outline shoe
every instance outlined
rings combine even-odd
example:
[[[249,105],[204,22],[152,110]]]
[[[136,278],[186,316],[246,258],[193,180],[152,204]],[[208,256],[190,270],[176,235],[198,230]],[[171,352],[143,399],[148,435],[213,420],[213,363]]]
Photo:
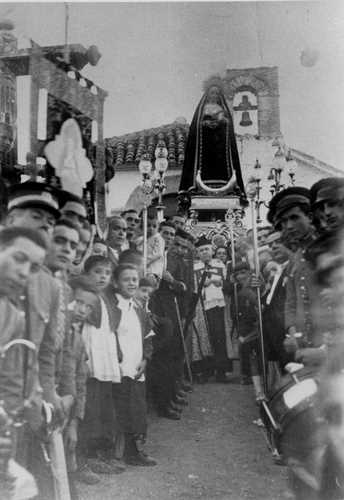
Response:
[[[87,463],[85,463],[79,467],[76,472],[72,473],[72,476],[75,481],[89,485],[93,485],[98,484],[101,480],[99,476],[91,470],[91,469]]]
[[[166,410],[160,413],[160,416],[172,420],[180,420],[181,418],[181,413],[171,408],[167,408]]]
[[[186,398],[182,397],[179,394],[181,393],[177,393],[173,401],[179,405],[183,406],[187,406],[188,404],[188,400]]]
[[[184,381],[181,385],[181,390],[188,393],[192,393],[193,392],[193,388],[191,384],[191,383]]]
[[[114,474],[116,473],[112,467],[112,466],[105,462],[105,461],[98,458],[90,458],[86,461],[89,467],[94,473],[99,474]]]
[[[169,408],[177,412],[181,413],[183,410],[183,406],[181,405],[179,405],[172,400],[169,404]]]
[[[182,398],[186,399],[188,395],[187,392],[186,392],[181,389],[180,389],[176,391],[176,395]]]
[[[115,458],[100,456],[100,460],[101,460],[107,464],[112,468],[113,474],[118,474],[124,472],[126,469],[125,464],[119,460]]]
[[[272,459],[274,463],[274,464],[282,466],[287,466],[286,461],[283,456],[279,453],[277,449],[274,449],[272,453]]]
[[[137,454],[131,456],[125,457],[125,461],[128,465],[139,466],[153,466],[157,465],[157,462],[151,457],[142,452],[138,452]]]

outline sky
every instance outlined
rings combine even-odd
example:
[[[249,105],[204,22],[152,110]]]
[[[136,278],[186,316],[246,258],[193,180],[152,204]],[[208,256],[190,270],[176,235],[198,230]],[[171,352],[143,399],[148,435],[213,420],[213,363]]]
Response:
[[[201,97],[203,80],[215,73],[223,74],[227,68],[243,68],[265,66],[279,66],[281,130],[287,144],[344,170],[344,0],[322,0],[314,2],[211,2],[69,3],[69,42],[86,45],[96,44],[103,55],[96,67],[86,66],[82,73],[109,92],[105,105],[104,136],[110,137],[170,123],[182,115],[189,123]],[[0,18],[10,18],[15,24],[17,34],[28,36],[41,45],[64,44],[65,22],[65,7],[63,3],[43,3],[0,3]],[[318,51],[319,56],[314,66],[306,67],[301,64],[300,55],[307,48]]]

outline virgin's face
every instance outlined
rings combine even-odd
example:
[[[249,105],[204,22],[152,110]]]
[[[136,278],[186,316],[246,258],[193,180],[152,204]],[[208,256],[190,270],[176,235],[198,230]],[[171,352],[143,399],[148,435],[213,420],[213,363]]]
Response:
[[[208,92],[207,101],[210,103],[218,103],[220,99],[220,92],[218,87],[214,86],[210,88]]]

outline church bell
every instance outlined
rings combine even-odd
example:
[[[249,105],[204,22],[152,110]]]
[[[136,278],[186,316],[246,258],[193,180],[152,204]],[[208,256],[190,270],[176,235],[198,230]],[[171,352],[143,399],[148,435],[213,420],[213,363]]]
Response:
[[[251,126],[253,122],[252,121],[251,119],[248,111],[243,111],[242,113],[242,117],[240,122],[240,126],[246,127]]]

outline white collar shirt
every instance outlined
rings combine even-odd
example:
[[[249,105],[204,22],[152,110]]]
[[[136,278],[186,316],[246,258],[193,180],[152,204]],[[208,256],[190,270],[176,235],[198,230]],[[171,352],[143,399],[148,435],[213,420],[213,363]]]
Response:
[[[119,294],[115,294],[118,300],[118,307],[122,312],[120,321],[117,332],[118,339],[122,354],[122,361],[120,365],[121,375],[123,378],[124,376],[135,379],[137,369],[143,358],[143,352],[142,329],[140,321],[134,306],[134,302],[133,299],[127,299]],[[145,381],[144,373],[137,381]]]

